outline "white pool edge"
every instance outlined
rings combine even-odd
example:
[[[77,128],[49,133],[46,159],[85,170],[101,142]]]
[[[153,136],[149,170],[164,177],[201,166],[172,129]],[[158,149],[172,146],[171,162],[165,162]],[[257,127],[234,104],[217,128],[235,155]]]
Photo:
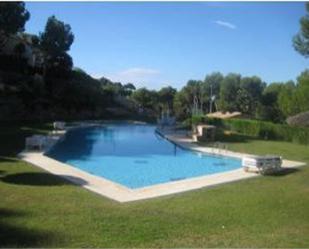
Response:
[[[217,185],[251,178],[259,176],[260,174],[244,172],[242,168],[225,172],[197,177],[155,185],[145,187],[136,189],[131,189],[107,179],[103,177],[99,177],[91,174],[67,164],[61,162],[44,155],[44,152],[32,152],[24,151],[19,154],[20,159],[67,180],[84,188],[103,196],[121,203],[154,198],[179,193]],[[225,150],[214,149],[207,147],[202,147],[192,143],[192,140],[184,136],[175,134],[166,134],[161,131],[160,134],[172,142],[184,148],[200,152],[224,156],[240,158],[249,155]],[[283,168],[294,168],[306,165],[305,163],[287,160],[283,160]]]

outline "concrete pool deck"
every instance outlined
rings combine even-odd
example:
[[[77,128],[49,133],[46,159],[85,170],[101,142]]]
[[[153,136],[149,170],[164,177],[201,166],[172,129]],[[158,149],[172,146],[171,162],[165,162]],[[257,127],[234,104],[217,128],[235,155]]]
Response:
[[[169,195],[216,185],[256,177],[260,174],[244,172],[242,168],[221,173],[185,179],[136,189],[131,189],[102,177],[96,176],[64,163],[51,158],[44,155],[44,152],[32,152],[24,151],[18,155],[22,160],[39,167],[48,172],[66,179],[73,183],[81,186],[98,194],[122,203],[127,202],[141,200]],[[226,150],[210,148],[211,147],[202,147],[191,142],[194,142],[183,134],[177,134],[170,131],[158,131],[162,136],[179,146],[199,152],[232,157],[241,158],[248,155],[248,154],[237,153]],[[295,161],[283,160],[282,168],[293,168],[305,165],[305,163],[297,162]]]

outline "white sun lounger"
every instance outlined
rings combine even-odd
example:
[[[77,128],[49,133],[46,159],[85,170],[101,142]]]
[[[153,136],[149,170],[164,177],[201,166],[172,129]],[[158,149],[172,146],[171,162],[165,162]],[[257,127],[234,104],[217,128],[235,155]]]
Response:
[[[258,156],[246,157],[242,158],[242,165],[243,169],[247,172],[251,171],[252,172],[257,172],[263,174],[272,173],[280,170],[281,169],[282,161],[282,157],[278,156],[273,156],[269,155],[271,156]]]

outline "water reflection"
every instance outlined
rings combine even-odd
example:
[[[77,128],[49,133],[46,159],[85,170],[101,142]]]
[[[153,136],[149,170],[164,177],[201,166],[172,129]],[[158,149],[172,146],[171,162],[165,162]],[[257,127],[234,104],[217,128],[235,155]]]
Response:
[[[63,161],[78,159],[79,160],[86,160],[91,156],[106,156],[129,157],[148,157],[156,155],[165,156],[176,156],[178,152],[183,152],[185,151],[174,144],[167,141],[156,133],[155,132],[155,126],[137,125],[127,125],[115,124],[117,125],[102,126],[77,129],[72,130],[67,133],[65,139],[58,143],[48,154],[50,156]]]

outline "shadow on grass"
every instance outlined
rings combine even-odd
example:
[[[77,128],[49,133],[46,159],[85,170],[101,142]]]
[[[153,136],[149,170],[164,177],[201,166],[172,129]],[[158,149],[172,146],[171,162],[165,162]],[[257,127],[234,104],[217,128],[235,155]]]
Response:
[[[21,247],[37,247],[48,246],[50,242],[57,238],[58,242],[62,235],[49,232],[42,231],[35,229],[31,229],[19,226],[14,225],[13,221],[28,214],[7,209],[0,209],[0,248],[8,247],[6,248]]]
[[[247,143],[251,141],[261,140],[257,138],[245,135],[237,134],[232,133],[233,134],[227,134],[216,137],[216,141],[214,142],[198,142],[199,145],[204,146],[215,147],[219,144],[218,143],[230,144],[228,143]]]
[[[53,186],[72,185],[73,183],[79,185],[86,185],[87,181],[83,180],[83,179],[71,176],[58,176],[47,173],[39,172],[32,172],[30,173],[19,173],[7,175],[0,177],[0,180],[6,183],[13,184],[21,185],[40,186]],[[65,179],[62,178],[67,178]]]
[[[290,174],[295,173],[299,171],[300,171],[300,169],[294,168],[282,168],[280,171],[269,174],[267,175],[272,176],[276,176],[280,177],[281,176],[285,176]]]
[[[50,129],[51,131],[51,125],[49,124],[43,124],[23,126],[21,125],[25,125],[24,122],[21,124],[0,124],[0,140],[5,142],[0,143],[0,156],[7,157],[15,157],[18,153],[24,149],[25,145],[25,138],[34,134],[46,134]]]
[[[13,163],[19,161],[17,159],[5,157],[0,156],[0,164],[2,162]]]

